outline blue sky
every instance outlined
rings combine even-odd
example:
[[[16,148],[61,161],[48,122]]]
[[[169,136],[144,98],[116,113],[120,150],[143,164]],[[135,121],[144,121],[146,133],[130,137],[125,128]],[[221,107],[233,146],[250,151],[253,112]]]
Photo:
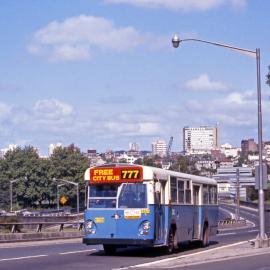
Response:
[[[151,142],[160,137],[168,141],[170,136],[174,136],[173,151],[182,151],[182,127],[187,126],[214,125],[219,122],[221,135],[221,143],[228,142],[235,146],[239,146],[242,139],[257,138],[256,64],[255,59],[226,49],[194,42],[185,42],[177,50],[171,47],[171,37],[175,32],[184,38],[196,38],[220,42],[254,50],[258,46],[261,50],[261,70],[263,109],[263,132],[265,140],[270,140],[270,89],[265,83],[265,78],[270,62],[270,22],[268,18],[270,7],[270,1],[232,0],[71,0],[0,0],[0,33],[1,37],[0,64],[0,148],[5,148],[8,144],[33,145],[40,148],[42,154],[47,154],[48,143],[61,142],[65,145],[75,142],[84,152],[88,149],[97,149],[98,151],[127,149],[129,142],[138,142],[141,149],[150,150]]]

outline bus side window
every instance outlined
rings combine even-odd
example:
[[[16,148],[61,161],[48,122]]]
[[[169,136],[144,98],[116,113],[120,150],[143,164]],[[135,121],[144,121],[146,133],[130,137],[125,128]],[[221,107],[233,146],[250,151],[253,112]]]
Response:
[[[210,186],[210,198],[209,203],[212,204],[217,204],[217,190],[216,186]]]
[[[209,189],[208,185],[203,185],[203,204],[209,204]]]
[[[178,203],[184,203],[184,181],[179,180],[177,181],[178,183]]]
[[[177,181],[175,177],[171,177],[170,182],[171,186],[170,191],[171,189],[171,201],[172,203],[176,203],[177,201]]]
[[[186,181],[186,190],[185,188],[186,202],[187,204],[191,204],[191,192],[190,181]]]

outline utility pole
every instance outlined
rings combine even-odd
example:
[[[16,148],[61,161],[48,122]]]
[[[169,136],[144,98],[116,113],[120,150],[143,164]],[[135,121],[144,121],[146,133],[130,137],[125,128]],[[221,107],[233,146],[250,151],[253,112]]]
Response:
[[[239,168],[237,168],[236,171],[236,204],[235,215],[235,219],[238,221],[240,218],[240,181]]]

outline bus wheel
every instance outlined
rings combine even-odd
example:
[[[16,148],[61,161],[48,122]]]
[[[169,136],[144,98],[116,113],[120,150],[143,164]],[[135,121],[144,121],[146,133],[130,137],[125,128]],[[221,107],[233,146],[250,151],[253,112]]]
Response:
[[[209,244],[209,227],[206,225],[204,225],[203,232],[203,238],[201,242],[202,246],[203,247],[207,247]]]
[[[114,255],[116,251],[117,247],[115,245],[103,244],[103,248],[106,255]]]
[[[173,253],[175,249],[174,246],[174,235],[172,230],[170,230],[169,235],[168,244],[165,248],[165,250],[167,254],[171,254]]]

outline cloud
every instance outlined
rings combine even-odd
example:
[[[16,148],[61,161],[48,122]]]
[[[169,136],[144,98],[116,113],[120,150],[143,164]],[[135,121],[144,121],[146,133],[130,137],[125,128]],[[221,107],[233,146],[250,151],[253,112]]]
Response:
[[[74,61],[89,60],[94,53],[99,50],[120,52],[130,50],[143,44],[147,44],[151,36],[141,33],[132,26],[120,27],[116,26],[113,21],[104,18],[84,15],[80,15],[80,16],[68,18],[61,22],[57,21],[53,21],[43,28],[34,33],[32,41],[28,47],[28,52],[34,55],[47,57],[51,60],[58,61]]]
[[[256,91],[249,91],[225,93],[223,97],[210,98],[206,99],[194,98],[188,101],[184,100],[176,106],[170,105],[166,107],[166,113],[160,107],[150,104],[142,108],[123,110],[120,105],[115,108],[98,104],[81,108],[77,108],[63,100],[53,99],[47,99],[37,100],[32,106],[18,107],[0,103],[0,118],[1,138],[2,142],[14,142],[20,140],[38,147],[43,144],[45,152],[49,143],[60,140],[65,144],[74,143],[82,146],[83,150],[93,147],[103,151],[107,148],[118,149],[126,149],[130,141],[136,141],[140,143],[143,149],[150,149],[150,143],[155,138],[163,138],[168,140],[170,136],[175,136],[175,147],[178,151],[182,148],[180,139],[182,127],[187,125],[191,126],[212,125],[219,121],[221,128],[222,141],[224,137],[232,143],[240,143],[242,138],[256,136],[257,128],[257,106]],[[267,117],[270,113],[269,101],[265,97],[262,102],[264,124],[263,129],[264,133],[270,130],[270,124]]]
[[[212,9],[217,8],[224,5],[230,5],[236,8],[243,8],[246,4],[246,0],[187,0],[133,0],[104,0],[105,3],[118,4],[128,4],[141,7],[152,8],[164,8],[175,11],[181,10],[186,11],[198,10],[199,11],[204,11]]]
[[[193,115],[192,119],[196,119],[202,123],[200,124],[206,124],[218,122],[222,123],[222,125],[227,127],[242,128],[248,128],[256,126],[257,118],[256,108],[257,109],[256,91],[247,91],[245,92],[233,92],[222,98],[218,98],[208,99],[207,101],[191,100],[186,103],[186,108],[189,113]]]
[[[36,115],[41,116],[44,118],[51,119],[58,119],[62,117],[70,116],[73,112],[73,107],[70,105],[66,103],[61,102],[55,99],[46,99],[44,100],[39,100],[34,104],[33,111]]]
[[[229,89],[228,85],[224,84],[226,83],[215,81],[211,81],[208,75],[206,74],[201,74],[199,77],[186,82],[185,86],[189,89],[191,90],[198,91],[225,91]]]
[[[0,119],[5,119],[10,116],[11,112],[11,107],[8,105],[4,103],[0,102]]]

